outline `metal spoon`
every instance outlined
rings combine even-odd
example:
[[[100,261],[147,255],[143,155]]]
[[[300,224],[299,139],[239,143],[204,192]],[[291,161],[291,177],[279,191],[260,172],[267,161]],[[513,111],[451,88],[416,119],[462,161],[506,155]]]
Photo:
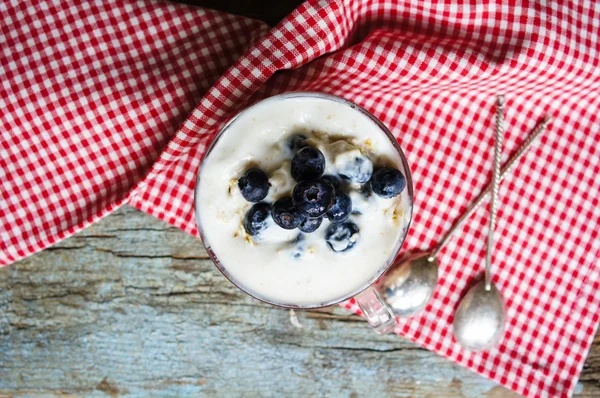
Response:
[[[505,310],[503,298],[491,280],[491,266],[494,241],[494,233],[496,222],[496,214],[498,191],[500,179],[500,162],[503,138],[503,112],[504,96],[498,96],[497,111],[492,188],[492,192],[490,204],[490,217],[488,233],[486,257],[485,278],[470,289],[459,305],[454,317],[454,333],[457,340],[465,349],[473,351],[485,350],[491,348],[497,344],[503,335],[505,326]]]
[[[437,258],[439,252],[485,200],[492,189],[491,183],[479,195],[460,218],[446,234],[434,250],[416,254],[395,264],[384,276],[380,287],[382,295],[397,316],[406,317],[413,316],[425,308],[431,299],[437,285],[439,264]],[[522,157],[534,142],[545,130],[552,118],[546,115],[542,121],[538,124],[519,148],[508,160],[501,171],[500,180],[504,179],[510,172],[512,168]]]

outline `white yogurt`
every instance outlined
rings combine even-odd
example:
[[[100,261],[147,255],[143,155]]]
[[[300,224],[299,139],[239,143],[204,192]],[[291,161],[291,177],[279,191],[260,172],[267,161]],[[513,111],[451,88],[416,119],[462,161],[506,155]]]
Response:
[[[411,208],[407,191],[392,199],[383,199],[373,194],[367,198],[360,193],[360,184],[349,186],[354,209],[362,214],[351,214],[349,220],[357,224],[360,229],[355,246],[346,252],[336,253],[325,242],[325,233],[330,224],[326,218],[318,230],[310,234],[304,234],[301,253],[294,243],[301,231],[281,229],[269,218],[269,226],[256,241],[245,232],[243,225],[244,214],[252,205],[243,198],[237,186],[237,179],[250,167],[258,167],[267,173],[271,187],[265,201],[271,203],[284,196],[290,196],[295,183],[290,174],[291,153],[287,144],[290,137],[298,133],[311,137],[310,144],[320,149],[326,158],[326,174],[337,174],[338,168],[351,151],[359,151],[370,158],[375,166],[388,166],[397,168],[406,176],[400,156],[383,131],[367,116],[343,103],[321,98],[293,97],[274,97],[249,108],[233,121],[203,162],[196,199],[196,205],[206,246],[212,250],[230,278],[241,287],[256,297],[281,305],[315,306],[339,300],[355,292],[371,280],[391,260],[404,236],[411,217]]]

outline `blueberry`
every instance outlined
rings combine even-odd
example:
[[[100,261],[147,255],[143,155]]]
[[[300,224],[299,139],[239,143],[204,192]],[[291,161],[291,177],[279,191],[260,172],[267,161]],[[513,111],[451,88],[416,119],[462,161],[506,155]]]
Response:
[[[247,233],[252,236],[256,236],[267,228],[267,220],[270,214],[271,209],[271,205],[265,202],[261,202],[253,205],[247,212],[244,218],[244,223],[243,221],[244,228]]]
[[[323,220],[323,218],[312,218],[304,217],[300,223],[298,227],[301,231],[307,233],[311,233],[317,230],[320,226]]]
[[[304,217],[300,214],[298,210],[294,207],[293,202],[291,197],[285,197],[278,200],[273,204],[271,212],[272,217],[275,223],[281,227],[285,229],[294,229],[298,227]]]
[[[292,196],[295,207],[303,214],[311,218],[317,218],[323,216],[332,205],[335,198],[335,189],[329,181],[322,179],[317,180],[301,181],[295,187]]]
[[[373,165],[370,159],[364,156],[355,156],[354,158],[345,163],[343,167],[339,169],[339,175],[343,178],[350,181],[350,182],[363,184],[367,182],[371,178],[373,171]]]
[[[294,179],[299,182],[302,181],[316,179],[322,176],[325,169],[325,158],[321,151],[313,147],[308,146],[299,150],[292,159],[291,166],[291,174]]]
[[[238,181],[238,186],[242,195],[247,201],[255,203],[255,202],[259,202],[267,196],[269,188],[269,182],[267,176],[262,170],[255,168],[249,168],[246,172]]]
[[[325,175],[320,178],[327,180],[334,186],[334,188],[338,189],[339,188],[341,183],[340,179],[336,176],[332,175]]]
[[[292,253],[292,257],[296,259],[300,258],[304,252],[306,248],[306,243],[307,243],[304,235],[303,234],[299,234],[292,244],[294,245],[294,249]]]
[[[355,245],[358,238],[359,230],[358,226],[351,222],[345,222],[343,223],[331,224],[327,230],[325,238],[328,245],[334,252],[343,252],[349,250]]]
[[[370,182],[371,187],[374,193],[383,198],[391,198],[400,194],[406,186],[406,179],[399,170],[385,167],[387,168],[381,168],[374,172]]]
[[[340,190],[336,190],[336,196],[333,204],[326,214],[329,220],[333,223],[339,223],[347,220],[350,215],[352,211],[352,202],[350,196],[344,192]]]
[[[292,154],[294,154],[299,150],[307,146],[306,141],[308,138],[305,136],[301,134],[296,134],[292,136],[291,136],[288,142],[288,148]]]

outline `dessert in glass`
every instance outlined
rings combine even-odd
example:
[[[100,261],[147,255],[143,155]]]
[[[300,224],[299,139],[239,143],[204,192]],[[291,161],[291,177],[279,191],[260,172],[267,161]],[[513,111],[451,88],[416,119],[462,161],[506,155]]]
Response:
[[[321,93],[299,92],[270,97],[244,110],[227,123],[209,147],[199,169],[195,191],[195,214],[200,236],[211,258],[220,271],[241,290],[262,301],[285,308],[304,309],[324,307],[355,297],[368,321],[378,333],[389,332],[395,325],[395,317],[372,286],[394,261],[406,236],[411,220],[413,204],[413,187],[409,168],[400,146],[385,126],[366,110],[345,99]]]

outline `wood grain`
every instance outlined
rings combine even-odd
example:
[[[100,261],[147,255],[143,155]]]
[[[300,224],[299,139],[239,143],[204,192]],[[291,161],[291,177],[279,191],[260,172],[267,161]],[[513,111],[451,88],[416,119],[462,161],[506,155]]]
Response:
[[[290,312],[260,303],[236,290],[212,265],[199,241],[164,223],[126,206],[90,228],[43,252],[0,270],[0,396],[190,396],[331,396],[464,397],[507,397],[517,395],[397,336],[376,336],[363,320],[337,307],[297,313],[302,329],[290,323]],[[600,340],[598,336],[586,363],[576,396],[586,397],[600,396]]]

